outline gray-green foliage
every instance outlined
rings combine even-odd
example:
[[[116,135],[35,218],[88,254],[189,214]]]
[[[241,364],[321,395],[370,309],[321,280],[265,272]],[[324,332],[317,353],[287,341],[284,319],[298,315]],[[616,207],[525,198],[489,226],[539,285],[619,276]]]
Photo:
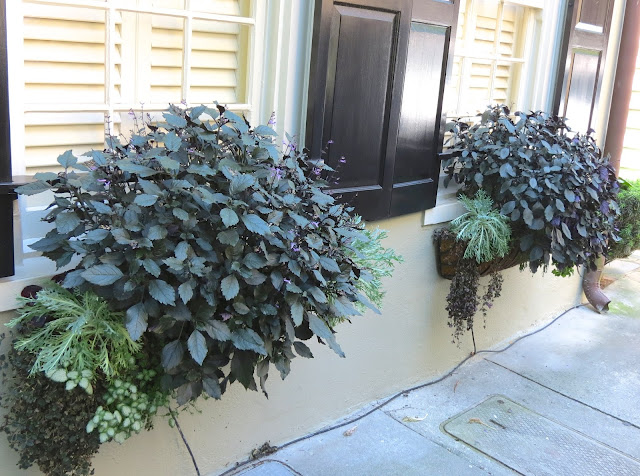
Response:
[[[19,298],[22,304],[18,311],[18,316],[9,323],[8,327],[25,326],[44,317],[45,321],[41,326],[25,327],[30,330],[15,342],[14,346],[19,351],[27,351],[35,356],[31,374],[42,371],[51,379],[57,382],[66,382],[67,391],[79,386],[89,393],[93,392],[92,384],[98,376],[98,369],[109,380],[131,364],[141,345],[132,340],[124,325],[122,312],[113,312],[106,301],[91,291],[76,294],[53,283],[38,292],[34,298]]]
[[[387,231],[376,228],[376,230],[364,229],[363,232],[367,239],[365,240],[354,240],[352,245],[354,252],[351,258],[361,271],[360,279],[356,282],[356,287],[367,296],[367,297],[376,307],[381,307],[385,294],[382,284],[383,278],[392,276],[394,270],[397,263],[403,262],[403,258],[390,248],[384,248],[382,242],[388,235]],[[356,307],[363,312],[367,309],[362,303],[356,303]]]
[[[521,251],[529,253],[530,270],[535,271],[541,266],[545,267],[551,262],[560,271],[582,264],[595,269],[597,257],[605,252],[608,240],[615,241],[614,222],[619,209],[615,199],[619,186],[607,158],[603,158],[592,136],[571,133],[563,119],[538,112],[527,113],[517,112],[512,117],[506,106],[494,106],[484,112],[481,123],[470,126],[460,122],[452,124],[453,146],[462,155],[443,161],[443,167],[448,176],[445,183],[452,179],[461,184],[464,192],[470,196],[480,189],[485,190],[504,214],[510,218],[513,237],[518,241]]]
[[[615,225],[620,238],[620,241],[609,241],[608,246],[607,259],[608,261],[629,256],[633,251],[640,248],[640,180],[630,181],[621,180],[622,184],[618,199],[621,212],[617,219]]]
[[[246,120],[218,106],[218,110],[201,106],[185,110],[174,106],[164,116],[166,122],[134,135],[126,145],[114,138],[107,151],[92,153],[94,166],[81,165],[69,151],[57,159],[66,170],[60,174],[38,174],[39,181],[20,188],[19,193],[30,194],[53,188],[56,198],[46,219],[56,227],[32,247],[63,266],[76,254],[82,258],[78,267],[67,275],[63,286],[94,290],[126,314],[126,326],[135,341],[143,335],[160,342],[166,388],[176,389],[180,404],[204,393],[219,399],[229,383],[239,381],[247,388],[256,390],[255,372],[263,389],[272,363],[284,379],[296,354],[311,358],[311,352],[302,340],[316,336],[342,356],[332,328],[334,323],[357,313],[358,303],[374,308],[358,284],[363,271],[352,258],[357,252],[352,243],[369,241],[353,211],[323,192],[322,172],[331,170],[321,161],[313,161],[290,145],[282,153],[275,144],[275,132],[267,126],[252,127]]]
[[[451,222],[452,231],[456,234],[456,239],[468,242],[463,258],[474,259],[478,263],[486,262],[498,257],[503,257],[510,249],[511,230],[508,223],[508,218],[493,208],[493,201],[484,190],[479,190],[472,199],[460,194],[459,199],[468,211]]]

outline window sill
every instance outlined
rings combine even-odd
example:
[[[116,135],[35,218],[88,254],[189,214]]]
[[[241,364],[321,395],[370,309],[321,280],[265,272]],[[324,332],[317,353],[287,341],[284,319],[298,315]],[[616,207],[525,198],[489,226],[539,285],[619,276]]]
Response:
[[[15,266],[15,275],[8,277],[0,278],[0,312],[15,310],[18,306],[17,298],[25,286],[42,282],[63,271],[65,269],[57,270],[54,262],[47,258],[40,256],[26,259],[21,264]]]

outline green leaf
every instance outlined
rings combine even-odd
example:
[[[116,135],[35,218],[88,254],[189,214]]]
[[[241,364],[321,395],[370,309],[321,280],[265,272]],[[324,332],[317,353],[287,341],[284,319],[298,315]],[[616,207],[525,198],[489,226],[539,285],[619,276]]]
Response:
[[[205,332],[213,339],[220,341],[227,341],[231,340],[231,332],[228,327],[226,323],[218,320],[212,320],[207,323],[204,327]]]
[[[147,329],[148,323],[148,314],[142,302],[130,307],[126,312],[126,321],[125,319],[126,327],[132,340],[137,341]]]
[[[167,123],[168,124],[176,128],[185,128],[187,125],[186,119],[180,116],[177,116],[168,112],[164,112],[163,115]]]
[[[237,278],[233,275],[229,275],[221,281],[221,290],[223,295],[227,300],[231,300],[238,294],[239,290],[239,284]]]
[[[181,299],[185,304],[189,302],[193,296],[194,293],[193,284],[190,280],[186,282],[181,284],[178,288],[178,293]]]
[[[244,350],[250,350],[263,355],[267,355],[266,349],[264,347],[264,343],[261,337],[256,332],[251,329],[239,328],[241,329],[234,330],[231,336],[231,341],[237,349]]]
[[[294,341],[294,346],[296,353],[302,357],[307,358],[312,358],[314,357],[311,351],[308,347],[307,345],[300,341],[296,341],[295,343]]]
[[[220,386],[218,380],[215,378],[205,377],[202,379],[203,389],[210,397],[220,400],[222,394]]]
[[[197,330],[194,330],[190,336],[187,342],[187,346],[190,353],[194,361],[195,361],[201,366],[208,352],[208,350],[205,337]]]
[[[64,234],[72,232],[81,222],[80,218],[74,212],[70,211],[63,211],[62,213],[58,214],[55,220],[55,224],[57,229],[59,233]]]
[[[171,151],[178,151],[182,143],[181,139],[177,136],[175,132],[171,131],[165,135],[164,140],[164,144],[167,149]],[[183,118],[178,118],[181,119]]]
[[[26,196],[38,194],[51,189],[51,186],[47,183],[43,181],[32,182],[21,186],[15,189],[16,193],[23,195],[28,195]]]
[[[107,286],[114,283],[124,275],[116,266],[109,264],[100,264],[84,270],[81,275],[86,281],[99,286]]]
[[[268,224],[261,218],[257,215],[253,214],[246,214],[242,216],[242,220],[247,229],[252,232],[257,233],[263,236],[269,234],[270,234],[270,229]]]
[[[144,194],[140,194],[135,197],[134,202],[135,204],[140,206],[143,207],[147,207],[151,206],[155,204],[158,198],[157,196],[153,195]]]
[[[239,221],[237,214],[231,208],[225,208],[220,211],[220,215],[225,226],[230,227],[237,224]]]
[[[161,304],[171,305],[171,306],[175,305],[175,289],[163,280],[155,279],[157,280],[152,280],[149,284],[148,290],[151,297]]]
[[[161,361],[164,368],[167,371],[172,369],[179,365],[183,361],[184,350],[182,342],[179,340],[175,340],[165,345],[162,351],[162,356]]]

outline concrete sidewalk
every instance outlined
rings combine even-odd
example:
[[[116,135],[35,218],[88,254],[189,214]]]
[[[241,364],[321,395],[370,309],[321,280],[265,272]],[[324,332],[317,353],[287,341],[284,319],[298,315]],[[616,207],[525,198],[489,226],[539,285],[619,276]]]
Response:
[[[483,353],[473,357],[451,375],[438,383],[405,393],[356,421],[288,446],[259,460],[238,468],[231,474],[244,476],[337,475],[512,475],[640,475],[640,253],[628,259],[616,261],[607,267],[606,275],[615,281],[604,290],[612,300],[609,313],[598,315],[588,305],[569,311],[548,327],[519,341],[503,352]]]

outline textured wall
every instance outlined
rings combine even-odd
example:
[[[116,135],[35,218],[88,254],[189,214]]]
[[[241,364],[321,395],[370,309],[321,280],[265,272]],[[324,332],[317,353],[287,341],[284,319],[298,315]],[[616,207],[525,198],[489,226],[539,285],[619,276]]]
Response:
[[[367,314],[339,327],[337,339],[348,357],[341,359],[325,346],[311,345],[316,359],[307,360],[299,358],[293,362],[290,376],[283,383],[274,370],[268,381],[269,400],[260,393],[246,391],[235,383],[220,401],[199,401],[200,413],[181,415],[180,421],[203,473],[214,472],[237,460],[246,458],[250,451],[267,441],[277,445],[322,427],[370,402],[439,375],[452,367],[469,353],[472,347],[469,335],[458,349],[452,342],[444,306],[449,283],[437,275],[431,238],[434,227],[421,227],[422,214],[418,213],[377,223],[380,227],[391,231],[386,243],[401,253],[405,260],[386,284],[388,291],[382,315]],[[521,272],[516,268],[505,271],[505,289],[488,316],[485,330],[480,319],[476,323],[477,348],[487,348],[552,317],[577,303],[581,296],[579,276],[562,280],[549,274]],[[190,460],[177,432],[160,419],[155,430],[133,437],[123,445],[112,443],[106,444],[95,460],[96,476],[193,475]],[[32,474],[15,470],[16,457],[7,447],[5,438],[0,435],[0,475]],[[6,321],[8,314],[0,315]]]

